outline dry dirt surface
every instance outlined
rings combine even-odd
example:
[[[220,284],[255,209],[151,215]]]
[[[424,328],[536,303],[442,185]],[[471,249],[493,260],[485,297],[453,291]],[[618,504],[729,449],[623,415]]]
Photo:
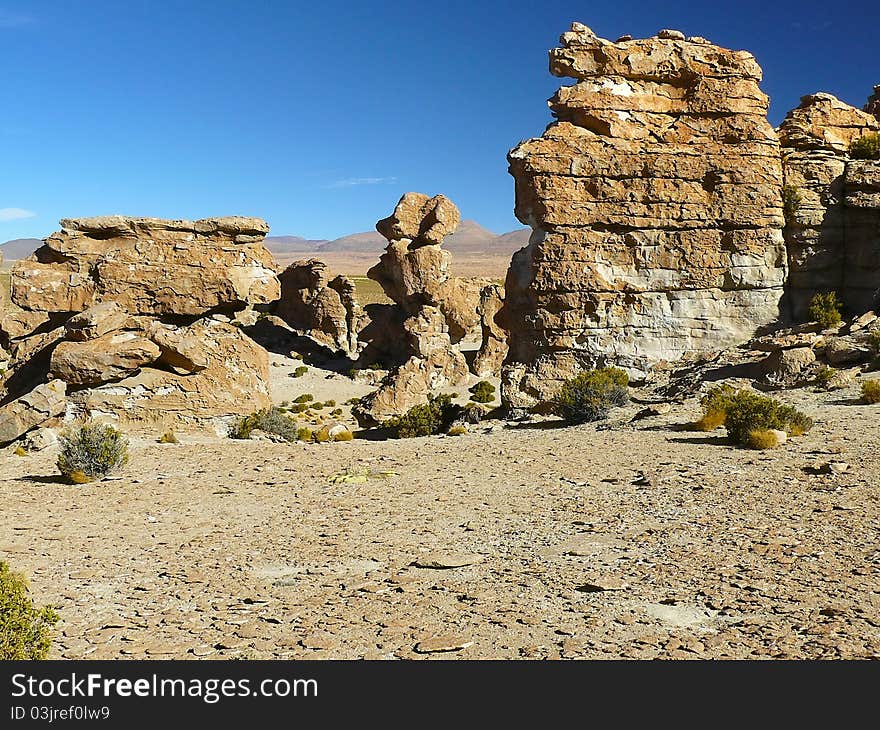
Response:
[[[79,487],[57,482],[52,450],[24,457],[0,453],[0,555],[30,576],[36,599],[55,604],[62,618],[51,656],[55,658],[737,658],[880,658],[880,544],[878,540],[879,406],[857,405],[855,388],[841,395],[797,391],[781,395],[818,420],[813,431],[772,452],[755,452],[729,447],[722,435],[679,431],[679,424],[697,416],[696,400],[660,416],[629,422],[638,405],[618,410],[608,424],[564,428],[491,422],[467,436],[320,444],[280,444],[181,435],[181,444],[156,444],[154,435],[132,436],[132,461],[118,478]],[[821,473],[833,461],[837,473]]]

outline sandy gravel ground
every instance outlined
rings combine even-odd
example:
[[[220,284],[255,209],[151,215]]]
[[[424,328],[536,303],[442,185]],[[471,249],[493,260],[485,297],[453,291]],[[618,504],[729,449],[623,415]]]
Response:
[[[186,436],[175,446],[133,436],[131,463],[119,478],[81,487],[57,483],[53,451],[21,457],[0,451],[0,555],[28,574],[38,601],[55,603],[62,617],[53,658],[531,658],[880,657],[880,520],[880,406],[855,405],[855,388],[845,394],[796,391],[781,395],[818,419],[813,431],[775,451],[758,453],[729,447],[722,436],[675,430],[698,412],[695,400],[666,415],[627,423],[639,406],[619,410],[608,425],[572,427],[495,425],[467,436],[322,444],[278,444]],[[849,465],[841,474],[812,473],[829,460]]]

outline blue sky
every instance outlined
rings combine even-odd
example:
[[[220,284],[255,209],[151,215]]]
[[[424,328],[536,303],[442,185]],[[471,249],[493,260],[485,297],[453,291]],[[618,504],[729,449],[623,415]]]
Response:
[[[546,54],[573,19],[587,23],[602,37],[647,36],[666,26],[754,53],[765,70],[763,89],[772,97],[771,122],[778,123],[801,95],[822,90],[860,107],[880,77],[877,37],[880,2],[865,2],[571,2],[510,0],[506,2],[304,2],[273,0],[0,0],[0,58],[4,107],[0,120],[0,239],[47,236],[60,218],[113,213],[189,218],[229,214],[257,215],[268,219],[273,233],[329,238],[372,228],[406,190],[448,194],[469,217],[500,233],[520,226],[513,216],[513,182],[507,172],[506,151],[521,140],[541,133],[551,117],[544,101],[565,81],[549,75]]]

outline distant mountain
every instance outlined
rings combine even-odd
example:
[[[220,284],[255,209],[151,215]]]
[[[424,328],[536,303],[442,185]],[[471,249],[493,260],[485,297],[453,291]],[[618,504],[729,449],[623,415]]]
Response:
[[[297,236],[268,236],[265,240],[266,247],[274,254],[283,254],[317,251],[322,245],[328,242],[325,240],[317,240],[307,239]]]
[[[4,261],[13,261],[25,258],[33,253],[38,248],[43,244],[40,239],[27,238],[25,239],[16,239],[8,241],[0,245],[0,252]]]

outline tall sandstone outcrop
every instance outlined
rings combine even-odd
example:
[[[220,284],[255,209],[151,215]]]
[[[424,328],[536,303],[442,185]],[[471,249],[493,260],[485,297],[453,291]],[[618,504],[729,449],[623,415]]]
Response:
[[[576,79],[575,85],[561,87],[549,103],[556,119],[540,138],[524,141],[509,153],[510,171],[516,181],[516,216],[534,229],[529,245],[514,255],[506,282],[507,299],[501,316],[511,334],[503,385],[503,400],[514,409],[533,407],[553,397],[562,379],[585,367],[612,362],[638,375],[662,360],[675,360],[688,353],[716,350],[749,337],[756,329],[777,319],[787,266],[783,241],[782,176],[778,140],[766,117],[769,99],[759,88],[762,72],[751,53],[721,48],[700,37],[685,38],[679,31],[661,31],[657,37],[609,42],[577,22],[561,38],[561,47],[550,51],[550,72]]]
[[[789,262],[788,298],[792,317],[798,322],[806,318],[810,300],[817,292],[837,292],[850,314],[860,314],[880,304],[876,297],[880,284],[880,161],[850,160],[849,149],[854,141],[867,133],[880,131],[880,123],[868,113],[855,108],[825,92],[802,97],[800,105],[788,113],[779,130],[783,159],[786,207],[786,226],[784,230]]]
[[[33,256],[16,264],[11,273],[12,300],[20,309],[7,312],[0,320],[0,338],[11,353],[10,368],[0,380],[0,406],[12,410],[52,379],[63,385],[53,403],[52,416],[111,418],[118,421],[221,426],[232,417],[270,404],[268,353],[229,322],[229,316],[246,307],[275,301],[281,292],[274,261],[262,242],[269,228],[261,219],[237,217],[207,219],[193,222],[113,216],[62,221],[62,230],[50,236]],[[18,418],[30,428],[40,424]]]

